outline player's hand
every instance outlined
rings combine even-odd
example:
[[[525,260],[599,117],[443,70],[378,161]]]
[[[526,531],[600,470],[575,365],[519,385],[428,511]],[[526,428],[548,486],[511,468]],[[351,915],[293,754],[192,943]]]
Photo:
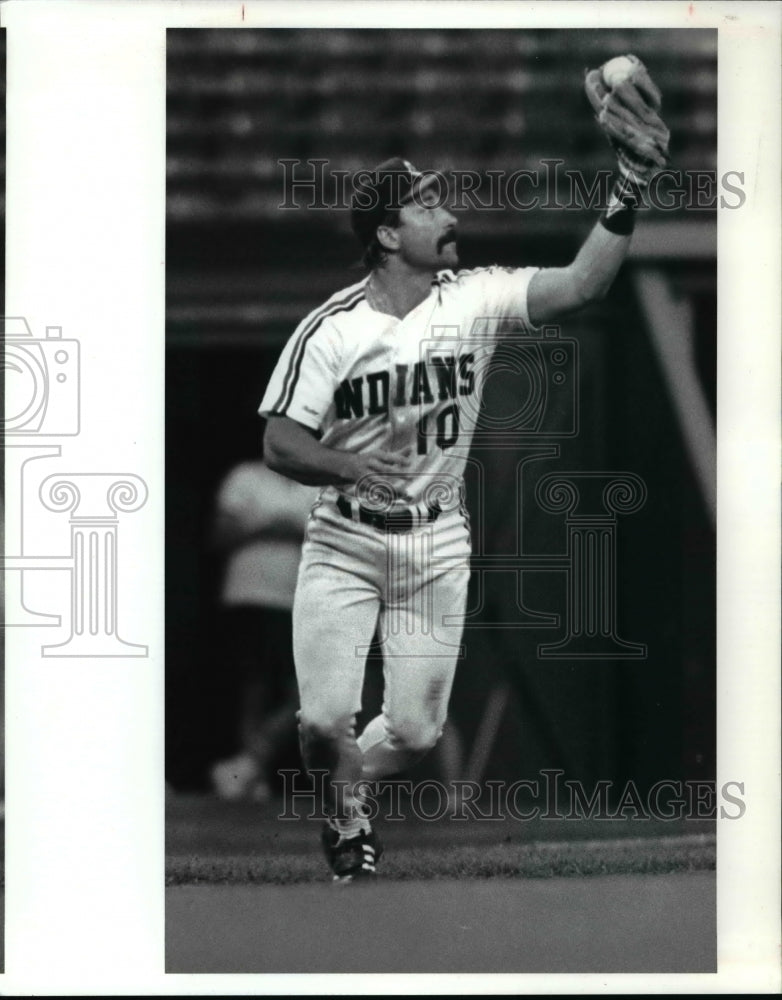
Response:
[[[411,465],[412,447],[408,447],[400,451],[379,448],[371,452],[358,454],[352,453],[346,453],[346,459],[343,470],[346,482],[354,483],[367,477],[375,477],[392,476],[405,471]]]
[[[598,126],[608,139],[617,156],[620,171],[629,181],[642,186],[648,184],[652,176],[668,164],[670,132],[660,115],[662,100],[660,90],[651,78],[645,66],[636,56],[630,54],[610,60],[598,69],[588,71],[585,78],[585,91],[595,113]]]

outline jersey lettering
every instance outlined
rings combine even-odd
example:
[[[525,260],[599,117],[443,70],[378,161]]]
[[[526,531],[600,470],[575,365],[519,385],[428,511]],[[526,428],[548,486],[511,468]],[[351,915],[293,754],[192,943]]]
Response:
[[[475,362],[474,354],[470,352],[463,355],[459,358],[459,372],[460,378],[465,383],[459,386],[459,395],[470,395],[474,392],[475,374],[469,366]]]
[[[420,418],[417,424],[417,455],[426,455],[428,446],[427,441],[427,434],[428,416],[424,413]]]
[[[396,390],[393,402],[394,406],[401,406],[405,405],[406,399],[406,382],[408,369],[408,365],[404,364],[396,364]]]
[[[434,401],[431,390],[425,364],[424,362],[416,362],[413,375],[413,387],[410,401],[412,405],[422,402],[430,404]]]
[[[429,371],[433,373],[436,380],[438,402],[473,394],[475,387],[475,374],[471,366],[474,361],[474,353],[467,353],[456,359],[451,355],[432,357],[429,370],[424,362],[417,362],[413,367],[409,386],[407,377],[411,366],[403,364],[395,364],[395,381],[393,399],[391,395],[391,374],[384,369],[343,381],[334,394],[337,419],[343,419],[388,413],[391,407],[431,405],[435,403]]]
[[[441,411],[437,416],[437,424],[436,443],[443,450],[453,446],[458,439],[459,433],[459,413],[457,405],[455,403]]]
[[[388,402],[390,377],[388,371],[378,371],[367,375],[367,381],[369,392],[369,403],[367,411],[369,415],[373,415],[388,412],[389,406]]]
[[[443,400],[456,397],[456,373],[455,360],[451,355],[447,357],[433,357],[432,361],[437,378],[439,393],[439,399]]]
[[[458,405],[454,403],[438,413],[436,417],[436,428],[435,441],[442,451],[455,445],[459,437],[459,416]],[[417,424],[417,454],[422,455],[427,455],[429,430],[428,431],[429,415],[424,413],[420,418]]]
[[[364,411],[362,393],[363,377],[357,377],[350,382],[344,379],[335,393],[335,400],[338,418],[347,419],[353,416],[359,417],[363,416]]]

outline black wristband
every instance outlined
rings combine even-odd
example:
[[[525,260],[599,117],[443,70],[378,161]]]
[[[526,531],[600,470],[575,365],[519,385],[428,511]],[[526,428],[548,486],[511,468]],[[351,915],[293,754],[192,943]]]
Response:
[[[600,219],[601,225],[608,231],[617,235],[629,235],[633,232],[635,221],[635,209],[638,203],[638,197],[633,184],[623,177],[619,177],[616,181],[609,198],[607,210]]]

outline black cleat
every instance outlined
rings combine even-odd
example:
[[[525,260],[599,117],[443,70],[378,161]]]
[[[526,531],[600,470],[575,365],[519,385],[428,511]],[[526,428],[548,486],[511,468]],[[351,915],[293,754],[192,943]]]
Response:
[[[321,834],[321,841],[325,855],[332,870],[334,882],[348,883],[355,881],[373,879],[376,873],[375,866],[382,855],[383,849],[374,831],[364,832],[349,838],[344,838],[326,821]]]

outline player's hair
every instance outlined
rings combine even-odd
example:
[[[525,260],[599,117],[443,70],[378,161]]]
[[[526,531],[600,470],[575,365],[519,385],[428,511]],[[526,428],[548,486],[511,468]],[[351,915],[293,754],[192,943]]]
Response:
[[[384,248],[378,239],[375,230],[375,235],[373,235],[365,249],[362,260],[364,267],[371,271],[384,265],[387,261],[389,252]],[[397,228],[400,213],[397,209],[389,211],[381,224]]]
[[[388,257],[387,251],[381,245],[377,239],[373,238],[370,243],[365,249],[362,260],[363,265],[366,269],[371,271],[383,266],[386,262]]]

